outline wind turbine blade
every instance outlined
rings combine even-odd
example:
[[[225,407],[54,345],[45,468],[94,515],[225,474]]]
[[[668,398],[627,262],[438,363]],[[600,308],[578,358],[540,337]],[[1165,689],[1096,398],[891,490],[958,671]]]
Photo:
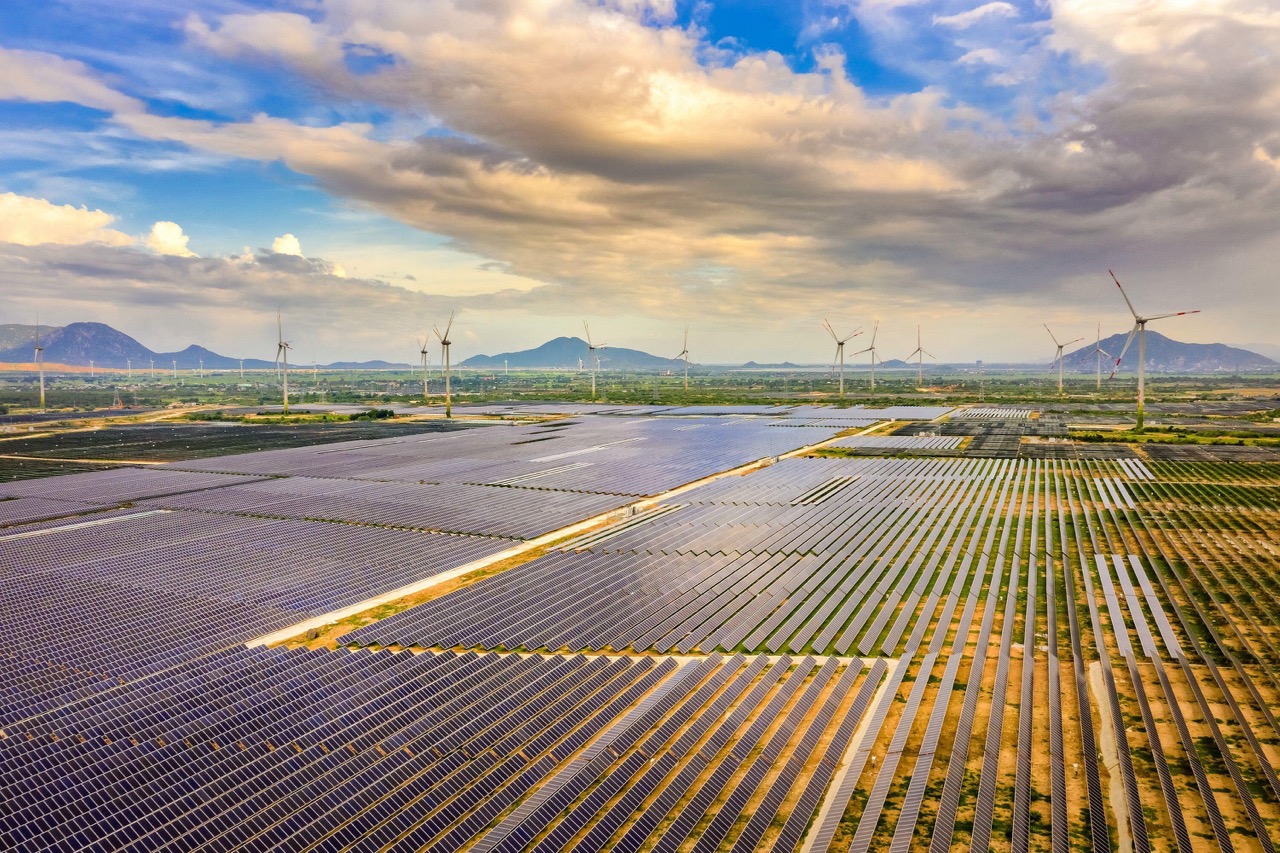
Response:
[[[1119,355],[1116,359],[1115,364],[1109,378],[1113,378],[1124,357],[1140,327],[1138,324],[1135,324],[1125,342]]]
[[[1061,346],[1055,336],[1047,325],[1048,324],[1043,324],[1045,329],[1049,333],[1055,344]]]
[[[828,320],[824,318],[823,322],[823,326],[834,340],[838,340],[838,336],[837,336]]]
[[[1062,345],[1063,347],[1068,346],[1074,343],[1084,340],[1082,336],[1081,338],[1074,339],[1063,344]]]
[[[876,337],[878,333],[878,329],[879,323],[878,319],[874,321],[873,334],[871,340],[871,347],[873,348],[875,343]]]
[[[593,348],[593,347],[589,330],[589,326],[585,320],[583,322],[584,330],[589,348]]]
[[[925,350],[921,350],[924,354],[925,355],[932,359],[936,360],[936,356],[935,356],[931,353]]]
[[[1182,316],[1191,314],[1200,313],[1199,309],[1196,310],[1175,312],[1156,315],[1146,318],[1148,321],[1153,320],[1163,319],[1176,316]]]
[[[1107,270],[1117,285],[1128,307],[1135,319],[1140,318],[1137,313],[1115,274],[1111,270]]]
[[[456,312],[451,312],[444,334],[444,337],[447,338],[451,330],[452,325]]]

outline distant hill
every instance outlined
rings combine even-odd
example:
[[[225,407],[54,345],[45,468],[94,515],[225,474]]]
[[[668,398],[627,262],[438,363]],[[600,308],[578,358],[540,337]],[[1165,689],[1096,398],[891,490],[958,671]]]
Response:
[[[793,369],[800,366],[792,362],[772,363],[758,363],[754,361],[749,361],[741,366],[741,369],[750,370],[780,370]]]
[[[584,367],[591,367],[591,356],[587,342],[577,337],[559,337],[545,343],[537,348],[514,352],[501,353],[493,356],[483,355],[472,356],[457,366],[466,368],[501,369],[504,365],[519,369],[542,368],[578,369],[580,359]],[[656,356],[638,350],[609,346],[600,352],[602,370],[650,370],[683,369],[684,361]]]
[[[1221,344],[1201,344],[1180,342],[1167,337],[1149,328],[1146,333],[1146,357],[1148,370],[1171,373],[1189,373],[1270,371],[1280,369],[1280,363],[1254,352]],[[1090,372],[1096,370],[1096,358],[1091,343],[1064,356],[1064,368],[1069,371]],[[1128,336],[1128,332],[1111,336],[1101,341],[1101,348],[1111,354],[1110,365],[1118,357]],[[1136,337],[1118,372],[1136,372],[1138,345]],[[1104,357],[1104,370],[1109,371],[1108,360]]]
[[[125,369],[131,361],[134,369],[149,369],[153,360],[157,370],[183,369],[197,369],[202,363],[205,369],[224,370],[239,369],[240,359],[221,355],[201,346],[193,345],[177,352],[154,352],[130,336],[103,323],[79,322],[62,327],[40,327],[40,337],[44,347],[43,358],[45,363],[88,367],[91,361],[98,367]],[[0,363],[32,363],[35,338],[35,326],[9,325],[0,327]],[[245,369],[272,368],[273,362],[259,359],[244,359]]]

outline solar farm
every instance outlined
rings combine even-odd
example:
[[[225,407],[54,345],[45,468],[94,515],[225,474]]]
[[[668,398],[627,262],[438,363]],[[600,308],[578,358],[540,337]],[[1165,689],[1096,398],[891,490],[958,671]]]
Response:
[[[1065,417],[1030,406],[471,406],[485,425],[308,444],[0,483],[0,850],[220,850],[1053,851],[1272,851],[1280,832],[1280,630],[1280,454],[1267,448],[1154,447],[1070,441]]]

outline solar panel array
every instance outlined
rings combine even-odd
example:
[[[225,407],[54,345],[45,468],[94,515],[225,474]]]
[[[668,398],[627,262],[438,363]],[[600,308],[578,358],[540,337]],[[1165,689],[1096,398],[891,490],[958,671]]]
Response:
[[[830,443],[829,447],[865,448],[899,450],[954,450],[960,446],[962,438],[958,436],[851,436],[838,439]]]
[[[986,460],[846,460],[790,459],[747,477],[723,479],[680,496],[683,507],[590,538],[459,591],[351,633],[347,642],[443,647],[689,651],[732,650],[893,654],[916,618],[928,622],[970,536],[986,522],[985,502],[1015,469],[1011,464]]]
[[[865,677],[859,662],[714,657],[678,665],[672,660],[591,657],[303,652],[259,648],[229,650],[170,670],[163,677],[120,687],[99,702],[80,702],[8,730],[0,743],[0,842],[8,849],[34,850],[70,847],[295,850],[352,846],[456,849],[473,842],[477,849],[564,849],[580,836],[579,849],[634,845],[649,837],[666,849],[689,837],[702,846],[771,838],[773,815],[808,784],[825,786],[835,768],[829,761],[807,776],[789,771],[769,779],[774,761],[796,771],[824,738],[833,738],[826,752],[842,751],[879,676]],[[673,805],[696,791],[695,806],[681,810],[674,825],[659,826]],[[288,705],[305,713],[280,714],[284,696]]]
[[[963,458],[789,458],[739,476],[720,477],[562,544],[554,551],[347,634],[351,644],[422,644],[423,653],[243,648],[244,640],[505,550],[518,538],[834,434],[852,409],[793,407],[784,411],[635,418],[611,415],[254,454],[157,469],[126,469],[1,488],[0,513],[0,849],[799,849],[1070,849],[1110,850],[1117,832],[1136,850],[1274,849],[1269,834],[1280,819],[1280,781],[1274,765],[1280,673],[1274,536],[1280,467],[1012,457],[974,441]],[[1015,417],[914,424],[899,438],[928,443],[926,432],[1053,435],[1061,424]],[[887,417],[930,414],[911,406]]]
[[[63,702],[162,671],[178,663],[225,648],[504,550],[510,543],[490,538],[446,536],[358,526],[186,513],[131,510],[120,515],[0,537],[0,624],[5,626],[0,648],[6,663],[0,666],[0,725],[38,713]]]
[[[256,453],[183,463],[183,469],[263,475],[389,481],[429,485],[479,485],[631,496],[657,494],[714,473],[831,438],[841,427],[802,425],[798,430],[768,430],[771,419],[701,417],[688,419],[585,417],[570,421],[555,421],[537,425],[497,426],[374,442],[365,441]]]

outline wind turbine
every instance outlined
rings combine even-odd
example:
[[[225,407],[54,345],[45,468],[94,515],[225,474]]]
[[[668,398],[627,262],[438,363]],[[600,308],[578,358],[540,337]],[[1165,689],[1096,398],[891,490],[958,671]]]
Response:
[[[155,377],[155,365],[154,358],[150,358],[150,373],[153,381]]]
[[[449,320],[443,333],[435,326],[434,331],[441,344],[445,378],[446,418],[451,418],[451,375],[450,344],[449,335],[454,317],[454,313],[452,311]]]
[[[591,375],[592,380],[591,385],[591,400],[594,402],[596,398],[596,378],[600,364],[600,360],[599,351],[606,348],[605,344],[596,345],[592,342],[588,325],[584,319],[584,329],[587,339],[589,354],[593,359],[593,363]]]
[[[282,369],[283,407],[283,413],[287,416],[289,403],[288,384],[288,369],[287,354],[291,344],[283,340],[281,317],[277,311],[278,335],[278,340],[276,358],[277,366]]]
[[[94,361],[93,359],[89,359],[89,363],[91,375],[91,379],[95,378],[96,376]]]
[[[688,387],[689,359],[688,340],[688,327],[686,327],[684,334],[684,342],[682,351],[675,357],[678,360],[684,359],[684,389],[687,393]]]
[[[1135,335],[1138,339],[1138,364],[1137,369],[1138,383],[1136,413],[1136,431],[1141,432],[1144,427],[1145,383],[1145,329],[1147,322],[1170,317],[1199,313],[1199,309],[1161,314],[1143,317],[1138,314],[1113,272],[1108,270],[1120,291],[1135,320],[1135,323],[1116,361],[1110,377],[1114,376]]]
[[[424,405],[427,401],[428,395],[428,348],[429,336],[425,336],[419,339],[420,347],[420,355],[423,384],[423,391]]]
[[[176,359],[172,359],[172,367],[173,379],[176,381],[178,378],[176,363]]]
[[[1081,341],[1084,338],[1079,338],[1063,343],[1058,341],[1056,337],[1045,323],[1044,327],[1053,340],[1056,346],[1056,353],[1055,358],[1058,368],[1058,392],[1061,397],[1063,394],[1063,353],[1065,346]]]
[[[918,356],[918,385],[922,385],[922,365],[923,357],[927,355],[931,358],[937,358],[922,348],[920,327],[918,324],[917,333],[918,346],[912,353],[908,355],[906,360]]]
[[[127,358],[127,373],[129,381],[131,382],[133,377],[132,373],[132,369],[131,358]]]
[[[1096,385],[1099,392],[1101,387],[1101,370],[1103,357],[1111,358],[1111,354],[1102,349],[1100,345],[1100,324],[1098,324],[1097,331],[1097,338],[1094,353],[1096,357]]]
[[[243,381],[244,376],[244,372],[243,359],[239,359],[239,376]]]
[[[41,410],[45,410],[46,404],[45,383],[43,367],[43,357],[42,355],[44,348],[41,343],[40,334],[40,324],[37,316],[35,339],[34,357],[37,364],[39,378],[39,402]]]
[[[843,339],[839,338],[828,320],[824,319],[823,324],[825,329],[829,332],[836,345],[836,360],[839,365],[839,397],[843,400],[844,392],[844,347],[846,342],[861,333],[861,327],[857,328],[853,333]]]
[[[870,388],[874,392],[875,384],[875,366],[878,358],[875,346],[875,342],[878,331],[878,320],[875,320],[873,328],[873,334],[868,347],[854,353],[855,355],[865,353],[870,353],[870,363],[871,371]]]

